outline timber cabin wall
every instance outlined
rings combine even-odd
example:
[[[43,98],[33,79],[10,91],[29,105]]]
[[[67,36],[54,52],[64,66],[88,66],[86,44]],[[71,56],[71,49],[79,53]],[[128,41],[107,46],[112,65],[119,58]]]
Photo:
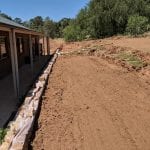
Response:
[[[33,57],[39,56],[39,37],[37,36],[32,36],[32,38],[33,38],[35,43],[33,44],[34,48]]]
[[[6,37],[5,45],[6,47],[7,54],[6,58],[0,59],[0,78],[4,77],[6,75],[11,72],[11,56],[10,51],[9,36],[9,32],[0,31],[0,37],[4,37],[2,36]]]
[[[20,67],[27,63],[30,63],[25,59],[29,58],[30,54],[29,49],[29,35],[17,33],[16,36],[17,49],[18,63],[19,68]],[[20,39],[22,46],[22,50],[20,50],[19,46],[20,46],[18,42],[18,39]]]
[[[16,33],[16,42],[17,50],[18,62],[18,66],[19,68],[25,64],[29,64],[30,62],[29,40],[29,35],[20,33]],[[12,72],[11,61],[10,45],[9,40],[9,32],[0,31],[0,37],[6,37],[6,41],[5,44],[7,53],[7,57],[2,59],[0,59],[0,79]],[[35,44],[34,46],[35,54],[33,55],[38,56],[39,54],[39,49],[38,51],[39,43],[39,37],[37,36],[33,36],[34,39],[35,37]],[[21,46],[20,48],[20,43],[17,42],[21,42]],[[20,49],[21,48],[23,49]]]

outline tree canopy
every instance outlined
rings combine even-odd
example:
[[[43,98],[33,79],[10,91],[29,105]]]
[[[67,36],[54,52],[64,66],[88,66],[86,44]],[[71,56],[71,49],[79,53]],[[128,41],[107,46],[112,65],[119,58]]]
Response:
[[[0,10],[0,15],[3,17],[16,22],[17,23],[18,23],[32,29],[38,32],[42,32],[43,33],[47,36],[52,38],[56,38],[63,37],[63,31],[70,23],[72,19],[68,18],[62,18],[60,21],[56,22],[51,19],[50,18],[50,17],[43,18],[42,16],[37,16],[26,21],[22,21],[22,19],[17,17],[18,18],[14,18],[14,19],[6,14],[1,12]]]
[[[96,38],[101,38],[114,35],[119,34],[129,33],[135,35],[140,34],[144,32],[149,30],[150,18],[150,0],[91,0],[87,6],[85,8],[81,9],[75,19],[74,24],[75,25],[71,24],[70,25],[72,29],[70,32],[74,32],[73,29],[73,26],[79,26],[80,30],[80,35],[76,35],[82,37],[80,38],[73,38],[76,39],[86,39],[87,37]],[[68,30],[64,30],[64,36],[67,36],[67,34]],[[130,28],[135,28],[134,32],[131,31]],[[74,30],[76,30],[75,27]],[[134,17],[137,16],[139,17]]]
[[[73,41],[86,39],[91,38],[102,38],[118,34],[125,34],[138,35],[150,30],[150,0],[90,0],[90,2],[83,8],[79,11],[77,15],[74,19],[66,18],[62,18],[60,21],[56,22],[51,19],[48,17],[44,18],[40,16],[37,16],[33,18],[28,21],[24,21],[24,22],[19,18],[12,19],[11,17],[4,13],[0,12],[0,15],[8,19],[13,20],[18,23],[28,27],[36,31],[38,31],[44,33],[48,36],[52,38],[56,38],[63,37],[68,41]]]

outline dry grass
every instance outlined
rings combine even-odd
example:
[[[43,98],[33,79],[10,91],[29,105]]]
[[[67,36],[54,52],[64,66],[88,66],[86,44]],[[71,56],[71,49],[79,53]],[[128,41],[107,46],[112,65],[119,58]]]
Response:
[[[139,58],[135,55],[131,53],[124,52],[120,52],[117,57],[122,60],[129,64],[130,65],[135,69],[140,69],[144,67],[145,67],[146,63],[144,62]]]

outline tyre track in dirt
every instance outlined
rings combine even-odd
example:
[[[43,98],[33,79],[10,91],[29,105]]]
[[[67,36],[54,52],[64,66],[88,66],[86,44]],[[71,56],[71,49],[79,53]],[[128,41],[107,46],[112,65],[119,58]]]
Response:
[[[118,66],[108,63],[108,62],[97,57],[81,56],[70,57],[60,57],[57,62],[50,77],[49,82],[42,104],[40,116],[38,122],[38,127],[32,145],[34,150],[93,150],[149,150],[150,146],[150,87],[143,79],[139,78],[137,74],[133,72],[128,72],[124,69]]]

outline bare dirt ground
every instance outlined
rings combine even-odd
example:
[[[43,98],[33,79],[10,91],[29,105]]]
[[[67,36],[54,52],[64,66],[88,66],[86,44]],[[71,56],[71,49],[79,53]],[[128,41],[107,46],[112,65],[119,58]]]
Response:
[[[118,46],[132,49],[133,50],[138,50],[143,52],[147,52],[150,53],[150,36],[144,37],[135,38],[131,38],[123,36],[121,36],[115,37],[117,36],[109,38],[97,40],[84,41],[82,42],[77,42],[65,43],[62,39],[50,40],[52,50],[57,48],[58,46],[59,48],[59,45],[63,44],[64,46],[63,50],[65,51],[69,51],[74,49],[78,49],[86,47],[93,45],[105,44],[109,44],[114,46]]]
[[[86,41],[78,42],[68,42],[70,43],[65,42],[61,39],[51,40],[51,47],[52,49],[56,49],[56,47],[60,47],[60,45],[63,45],[63,52],[79,51],[84,50],[90,50],[88,49],[95,51],[99,50],[98,54],[100,57],[112,62],[112,63],[128,68],[131,72],[133,66],[129,66],[129,64],[124,61],[117,58],[122,52],[125,53],[129,53],[135,56],[143,62],[143,64],[146,64],[146,67],[142,68],[141,69],[139,73],[143,79],[144,78],[148,80],[146,81],[150,83],[150,39],[150,35],[145,36],[147,37],[141,37],[133,38],[125,36],[116,36],[108,38],[103,39]]]
[[[117,65],[116,60],[113,61],[110,59],[112,55],[108,55],[104,57],[106,54],[116,54],[120,49],[120,45],[119,47],[113,44],[110,44],[109,38],[102,42],[101,40],[78,42],[68,44],[64,44],[64,52],[72,51],[82,49],[91,48],[93,52],[94,47],[94,54],[89,51],[85,51],[86,55],[80,52],[62,56],[59,57],[50,76],[47,88],[42,101],[41,111],[37,125],[37,129],[34,140],[31,144],[33,150],[150,150],[150,90],[149,75],[146,79],[141,77],[141,69],[140,72],[129,69],[123,65]],[[100,57],[101,53],[95,52],[95,46],[97,49],[98,44],[105,47],[98,47],[98,49],[105,48],[102,55],[103,57]],[[53,47],[57,47],[63,41],[55,41]],[[150,60],[144,55],[141,56],[146,60]],[[117,39],[110,39],[112,41]]]
[[[73,57],[60,57],[57,62],[50,77],[48,86],[42,104],[41,112],[38,123],[38,129],[32,145],[34,150],[101,150],[150,150],[150,99],[150,86],[145,81],[138,77],[136,73],[131,73],[120,67],[109,63],[108,62],[97,57],[85,56],[75,56]]]
[[[119,38],[111,38],[107,40],[103,40],[106,41],[108,41],[106,42],[112,43],[117,46],[125,47],[139,50],[141,51],[150,53],[150,37],[133,38],[121,37],[122,38],[117,37]]]

